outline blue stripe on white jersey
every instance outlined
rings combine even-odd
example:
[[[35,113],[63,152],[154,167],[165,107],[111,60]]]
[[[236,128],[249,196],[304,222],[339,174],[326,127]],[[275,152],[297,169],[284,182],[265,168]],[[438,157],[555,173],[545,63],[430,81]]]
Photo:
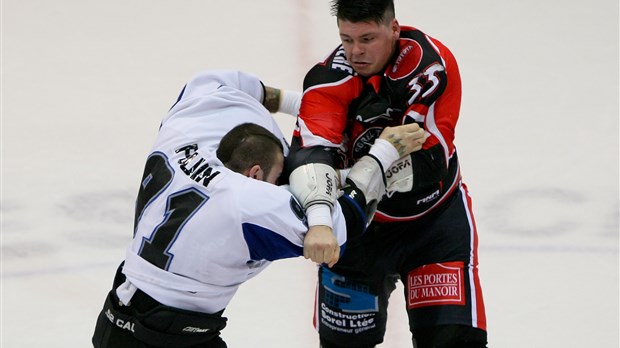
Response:
[[[249,223],[244,223],[242,226],[244,238],[247,244],[251,259],[256,261],[263,260],[273,261],[279,259],[297,257],[303,255],[303,248],[293,243],[281,235],[264,227]]]

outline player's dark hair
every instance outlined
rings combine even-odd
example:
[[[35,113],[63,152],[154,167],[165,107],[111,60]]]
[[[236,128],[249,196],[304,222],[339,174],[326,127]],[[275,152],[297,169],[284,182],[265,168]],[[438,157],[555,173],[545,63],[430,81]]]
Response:
[[[395,17],[394,3],[393,0],[332,0],[331,5],[331,14],[335,16],[339,20],[343,20],[355,23],[358,22],[365,22],[388,23],[392,21]]]
[[[245,123],[235,127],[222,138],[216,152],[217,157],[221,160],[226,167],[236,172],[241,173],[254,165],[260,165],[266,176],[269,174],[276,161],[283,152],[283,146],[279,139],[269,131],[263,127],[252,123]]]

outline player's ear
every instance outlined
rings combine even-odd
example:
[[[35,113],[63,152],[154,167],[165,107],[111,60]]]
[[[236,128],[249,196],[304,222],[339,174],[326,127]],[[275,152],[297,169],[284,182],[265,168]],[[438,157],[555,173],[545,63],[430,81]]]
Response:
[[[256,164],[249,168],[249,170],[247,176],[254,179],[261,180],[261,182],[264,178],[264,173],[260,165]]]
[[[400,26],[397,20],[397,19],[394,18],[391,23],[390,25],[391,27],[392,35],[396,41],[400,36]]]

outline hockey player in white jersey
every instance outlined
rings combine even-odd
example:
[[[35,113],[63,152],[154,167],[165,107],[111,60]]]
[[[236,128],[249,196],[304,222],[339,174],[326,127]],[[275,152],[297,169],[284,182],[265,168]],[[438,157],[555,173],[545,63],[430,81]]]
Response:
[[[265,87],[256,76],[236,71],[208,71],[198,75],[187,84],[175,104],[163,120],[156,140],[147,159],[136,203],[134,236],[100,313],[92,340],[95,347],[227,347],[219,333],[227,324],[223,312],[241,284],[258,274],[274,260],[304,255],[314,261],[333,264],[346,240],[362,233],[368,220],[366,209],[381,198],[385,189],[383,170],[402,155],[419,149],[415,140],[423,137],[423,132],[408,126],[387,128],[366,160],[352,168],[329,222],[333,229],[336,246],[332,247],[319,236],[316,244],[304,245],[305,239],[309,239],[305,210],[322,195],[337,195],[336,178],[332,180],[333,187],[322,187],[310,179],[297,194],[299,201],[284,187],[276,185],[289,146],[269,111],[282,111],[295,114],[299,101],[296,93],[287,93],[282,99],[278,89]],[[315,174],[322,175],[321,168],[317,166]]]

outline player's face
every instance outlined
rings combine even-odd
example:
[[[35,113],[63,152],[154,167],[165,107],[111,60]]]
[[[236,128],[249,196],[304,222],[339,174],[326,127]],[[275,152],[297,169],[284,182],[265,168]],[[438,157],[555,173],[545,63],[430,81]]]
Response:
[[[284,158],[283,154],[279,153],[278,156],[278,160],[275,162],[270,171],[263,179],[263,180],[268,182],[272,184],[278,184],[278,180],[280,176],[282,173],[284,165]]]
[[[400,34],[400,28],[395,18],[388,23],[366,22],[352,22],[344,20],[338,20],[338,24],[340,36],[345,52],[346,58],[357,73],[363,76],[369,76],[381,72],[385,67],[392,56],[396,47],[396,43]]]

